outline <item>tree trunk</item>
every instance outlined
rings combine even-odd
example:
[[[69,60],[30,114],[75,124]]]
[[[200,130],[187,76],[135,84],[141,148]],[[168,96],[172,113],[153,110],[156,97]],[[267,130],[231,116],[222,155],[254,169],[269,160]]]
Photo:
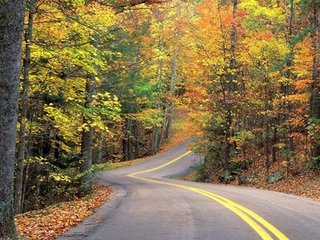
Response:
[[[131,159],[131,154],[132,148],[131,150],[132,128],[132,119],[128,118],[127,118],[125,122],[125,135],[123,141],[123,157],[124,161],[132,160]]]
[[[103,134],[101,132],[98,137],[98,144],[97,155],[97,159],[96,163],[102,163],[103,161],[104,154],[105,142],[105,138]]]
[[[230,36],[230,58],[229,69],[230,73],[227,76],[227,82],[226,86],[227,90],[226,103],[227,114],[226,118],[225,135],[225,150],[224,169],[228,168],[231,155],[232,143],[231,145],[230,139],[232,136],[232,123],[233,119],[232,115],[233,99],[233,92],[235,91],[235,87],[236,83],[235,83],[237,76],[236,69],[237,71],[236,52],[238,40],[238,36],[236,23],[236,19],[238,7],[238,0],[232,0],[233,21]]]
[[[164,136],[162,136],[166,139],[170,138],[172,131],[173,114],[174,104],[173,100],[175,96],[176,90],[177,72],[178,64],[179,48],[178,44],[181,37],[181,35],[180,30],[176,27],[174,31],[174,47],[172,59],[171,64],[171,75],[169,88],[171,100],[170,98],[169,101],[167,116],[167,124],[165,128]],[[178,3],[176,16],[178,19],[181,15],[181,5],[179,4]]]
[[[284,122],[291,118],[291,112],[292,104],[285,98],[293,93],[292,86],[287,83],[281,85],[281,92],[284,96],[284,100],[282,104],[282,109],[280,109],[280,114],[278,114],[283,118],[279,118]],[[293,146],[291,143],[292,136],[291,138],[292,128],[289,122],[285,126],[285,130],[283,133],[283,138],[285,142],[285,155],[287,171],[287,177],[289,174],[291,155]],[[289,12],[287,16],[287,34],[286,41],[291,42],[294,35],[293,31],[294,11],[294,2],[295,1],[291,0],[286,4],[289,9]],[[294,51],[293,47],[290,52],[290,57],[286,64],[286,68],[285,75],[288,79],[293,79],[294,76],[291,69],[293,64]]]
[[[320,53],[320,28],[319,23],[320,25],[319,18],[320,20],[319,6],[315,3],[314,2],[313,9],[313,23],[315,28],[314,33],[312,47],[313,45],[313,65],[312,80],[313,80],[311,92],[310,105],[310,118],[313,119],[319,119],[320,117],[320,68],[319,70],[320,65],[320,61],[319,57]],[[312,157],[316,162],[317,167],[319,167],[320,159],[320,143],[316,141],[313,143],[312,150]]]
[[[81,167],[81,171],[84,172],[91,168],[92,166],[93,156],[92,152],[93,148],[93,136],[94,130],[90,123],[91,121],[90,117],[86,116],[84,116],[83,122],[87,125],[87,129],[84,129],[82,133],[82,141],[81,148],[82,160],[83,162]],[[87,80],[86,85],[86,95],[85,108],[90,108],[90,107],[92,103],[92,97],[95,93],[96,89],[96,83],[94,78],[90,76]]]
[[[264,143],[266,162],[265,160],[266,174],[266,181],[269,181],[269,172],[271,163],[270,162],[270,155],[269,157],[270,151],[270,119],[269,112],[271,109],[271,93],[269,90],[269,86],[270,84],[269,79],[265,78],[264,95],[265,93],[264,106],[264,111],[266,112],[265,119],[265,136]]]
[[[266,124],[265,141],[265,152],[266,160],[265,164],[266,168],[266,181],[270,180],[269,179],[270,160],[269,155],[270,152],[269,147],[269,137],[270,133],[269,118],[267,114],[266,119]]]
[[[82,136],[82,141],[81,150],[83,163],[82,164],[81,171],[84,172],[92,167],[92,151],[93,133],[93,127],[89,126],[88,125],[88,129],[83,131]],[[86,119],[84,119],[84,123],[87,124],[90,122]]]
[[[277,162],[277,149],[276,145],[278,142],[278,132],[276,124],[274,124],[273,129],[273,133],[272,148],[272,162]]]
[[[24,172],[25,174],[23,184],[22,194],[22,198],[21,203],[22,201],[21,211],[24,212],[25,202],[26,190],[29,176],[30,160],[31,159],[27,159]],[[30,119],[30,125],[28,131],[29,136],[31,136],[32,132],[33,117],[31,114]],[[33,146],[31,145],[33,144],[29,142],[27,146],[27,152],[30,152],[30,150]]]
[[[0,238],[7,238],[14,237],[15,233],[14,216],[14,202],[13,198],[14,190],[14,166],[16,142],[16,129],[18,105],[19,76],[20,72],[21,51],[25,5],[25,1],[21,0],[1,0],[0,7],[0,137],[0,211]]]
[[[132,128],[134,139],[133,138],[134,142],[134,152],[133,156],[134,158],[135,159],[140,157],[140,137],[139,128],[139,124],[135,119],[133,126],[133,130]]]
[[[15,183],[15,213],[17,214],[21,213],[22,209],[22,191],[23,173],[25,156],[26,144],[26,130],[27,116],[28,100],[29,82],[29,78],[31,55],[32,33],[33,29],[33,25],[35,10],[35,5],[38,0],[30,0],[29,3],[28,26],[26,31],[25,38],[26,47],[25,48],[25,55],[23,69],[23,82],[21,98],[21,114],[19,118],[20,128],[18,132],[17,156],[16,160]]]
[[[170,95],[171,99],[169,100],[167,116],[167,124],[165,128],[164,138],[167,139],[171,136],[172,128],[173,110],[174,106],[173,99],[175,95],[175,91],[177,72],[177,52],[178,50],[176,48],[172,62],[172,70],[170,82]]]
[[[158,152],[159,148],[159,142],[160,138],[159,134],[157,130],[154,130],[152,137],[152,154],[156,154]]]

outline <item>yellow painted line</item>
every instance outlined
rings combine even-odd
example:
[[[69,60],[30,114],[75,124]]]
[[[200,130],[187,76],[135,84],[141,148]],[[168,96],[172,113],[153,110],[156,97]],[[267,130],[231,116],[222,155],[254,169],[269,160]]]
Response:
[[[143,173],[147,173],[161,169],[176,162],[186,156],[190,154],[192,152],[190,151],[189,151],[184,154],[174,159],[159,166],[151,169],[149,169],[142,171],[132,173],[127,175],[127,176],[132,177],[136,175],[143,174]]]
[[[149,182],[165,185],[181,188],[187,190],[198,193],[211,199],[222,205],[240,217],[244,221],[264,240],[274,240],[258,223],[259,223],[271,232],[280,240],[289,240],[289,238],[274,226],[259,215],[251,210],[231,200],[216,194],[203,190],[203,189],[186,185],[172,183],[135,176],[140,174],[147,173],[161,169],[176,162],[191,153],[191,151],[189,151],[184,154],[166,163],[154,168],[132,173],[127,175],[128,176],[137,179]],[[257,222],[253,221],[256,220]]]
[[[234,206],[244,212],[248,215],[255,219],[256,221],[260,223],[273,233],[273,234],[281,240],[288,240],[288,237],[279,230],[274,226],[264,219],[259,215],[253,211],[231,200],[221,196],[202,190],[202,191],[207,193],[213,196],[217,197],[231,205]]]

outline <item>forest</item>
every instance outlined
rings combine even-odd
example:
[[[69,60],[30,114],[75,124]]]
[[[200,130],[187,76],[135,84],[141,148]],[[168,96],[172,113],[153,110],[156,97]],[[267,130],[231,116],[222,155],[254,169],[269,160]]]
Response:
[[[99,163],[128,161],[157,153],[172,135],[172,128],[175,113],[181,111],[180,118],[189,118],[188,128],[193,136],[193,151],[204,156],[204,163],[196,171],[196,180],[223,183],[255,184],[260,181],[270,184],[286,179],[307,174],[319,180],[320,162],[320,0],[314,0],[141,0],[26,0],[0,0],[0,183],[0,238],[15,235],[14,215],[41,208],[87,194],[91,187],[90,175]]]

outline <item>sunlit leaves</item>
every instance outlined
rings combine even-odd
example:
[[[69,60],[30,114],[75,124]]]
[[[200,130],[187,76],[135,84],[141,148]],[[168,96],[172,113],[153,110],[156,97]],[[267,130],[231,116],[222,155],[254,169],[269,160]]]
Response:
[[[162,111],[157,109],[147,109],[135,114],[134,113],[134,118],[136,119],[143,124],[146,129],[154,129],[162,127],[163,115]]]
[[[283,12],[282,8],[275,6],[277,5],[271,6],[266,6],[260,5],[258,1],[254,0],[245,0],[240,3],[239,8],[244,10],[247,12],[248,16],[244,21],[244,26],[248,29],[250,30],[263,29],[267,31],[269,26],[273,25],[280,26],[284,26],[285,22],[285,16]]]

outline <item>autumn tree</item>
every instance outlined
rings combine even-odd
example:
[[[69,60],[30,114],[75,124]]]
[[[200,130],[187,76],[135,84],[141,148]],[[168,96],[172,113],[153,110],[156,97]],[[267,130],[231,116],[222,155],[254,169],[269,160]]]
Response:
[[[16,213],[30,209],[27,203],[33,202],[36,208],[42,207],[42,203],[56,198],[41,195],[41,191],[52,194],[62,194],[59,188],[82,175],[79,171],[87,172],[91,167],[94,142],[104,143],[103,139],[112,142],[117,131],[123,131],[117,125],[121,124],[119,99],[113,94],[109,94],[106,88],[108,65],[113,56],[123,54],[107,47],[108,43],[114,36],[110,31],[116,24],[117,13],[125,13],[132,8],[141,4],[161,4],[165,1],[116,1],[112,3],[108,1],[45,1],[38,5],[36,1],[29,0],[27,7],[27,17],[24,19],[25,2],[3,1],[0,8],[1,42],[1,64],[0,68],[1,96],[1,135],[0,150],[2,158],[1,177],[3,185],[0,190],[2,203],[0,231],[1,237],[11,236],[15,233],[13,221],[13,173],[16,135],[17,101],[19,86],[19,79],[23,22],[26,21],[21,90],[18,143],[15,180],[16,196]],[[162,120],[161,108],[158,112],[152,109],[149,116],[153,127],[159,128],[159,124]],[[100,160],[103,152],[100,148]],[[139,56],[131,56],[130,60]],[[145,106],[146,111],[151,106]],[[81,158],[84,164],[80,166]],[[155,116],[156,122],[152,122]]]
[[[31,47],[32,41],[34,16],[36,12],[36,8],[37,0],[32,1],[28,1],[28,12],[27,28],[25,31],[25,35],[24,39],[25,43],[25,55],[23,59],[23,74],[22,89],[20,105],[21,107],[20,111],[20,115],[18,119],[20,126],[18,133],[17,155],[16,158],[15,184],[15,214],[21,213],[22,209],[22,199],[23,177],[24,163],[25,159],[26,147],[26,131],[28,108],[28,100],[30,80],[29,81],[31,58]]]
[[[244,170],[259,163],[259,172],[263,169],[265,181],[272,181],[275,171],[283,177],[284,171],[288,177],[302,171],[302,163],[314,169],[317,161],[316,152],[318,144],[317,98],[318,91],[317,84],[318,32],[318,11],[316,2],[285,1],[268,2],[253,0],[246,0],[239,2],[223,2],[208,0],[193,8],[197,15],[189,19],[187,36],[183,38],[184,43],[183,50],[188,52],[183,70],[186,78],[187,96],[191,108],[196,109],[192,114],[202,133],[198,140],[197,149],[206,155],[203,171],[205,177],[211,178],[212,176],[226,182],[232,180]],[[280,164],[277,172],[271,166]]]
[[[0,132],[1,136],[0,141],[0,179],[1,183],[0,192],[0,238],[7,238],[14,237],[15,233],[14,220],[14,202],[13,198],[14,166],[16,139],[17,106],[18,94],[22,40],[25,3],[24,1],[12,1],[2,0],[0,6],[0,92]]]
[[[315,162],[316,167],[319,168],[320,164],[319,165],[320,159],[320,145],[318,137],[318,128],[320,113],[320,70],[320,55],[319,57],[320,49],[320,18],[319,1],[310,1],[308,6],[310,14],[310,23],[313,29],[311,34],[312,40],[311,46],[312,48],[312,59],[313,57],[312,74],[311,94],[310,101],[310,123],[313,124],[313,130],[317,133],[313,133],[312,157]]]

